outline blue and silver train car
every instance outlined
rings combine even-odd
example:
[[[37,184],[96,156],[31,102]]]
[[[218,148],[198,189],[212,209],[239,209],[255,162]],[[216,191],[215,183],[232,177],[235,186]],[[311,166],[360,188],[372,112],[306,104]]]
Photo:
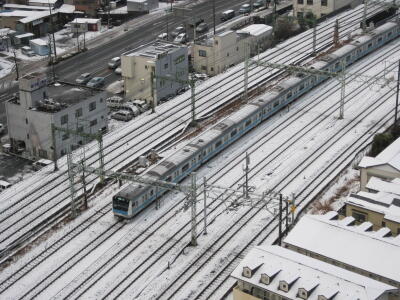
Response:
[[[260,123],[326,79],[326,76],[318,76],[301,74],[297,76],[288,76],[282,79],[279,83],[272,87],[261,97],[253,100],[225,119],[195,138],[182,149],[158,163],[147,171],[143,176],[152,179],[157,179],[177,183],[229,145],[238,139]],[[352,41],[341,47],[329,53],[310,62],[307,66],[314,69],[335,72],[341,71],[343,65],[347,66],[399,36],[399,25],[390,21],[366,34],[354,37]],[[164,189],[149,186],[130,184],[126,184],[113,198],[113,213],[117,216],[125,218],[131,218],[153,202],[164,193]]]

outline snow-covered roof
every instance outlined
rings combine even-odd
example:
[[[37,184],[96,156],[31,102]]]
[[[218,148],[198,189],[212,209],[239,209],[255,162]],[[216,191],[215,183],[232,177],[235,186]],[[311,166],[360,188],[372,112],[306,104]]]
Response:
[[[381,165],[387,164],[400,171],[400,138],[398,138],[378,155],[375,158],[366,156],[360,161],[359,166],[359,167],[364,168]]]
[[[76,18],[69,23],[76,23],[83,24],[87,23],[88,24],[96,24],[101,21],[99,20],[101,19],[87,18]]]
[[[12,10],[14,11],[10,11],[0,12],[0,17],[25,17],[30,16],[36,12],[21,10]]]
[[[42,4],[48,6],[50,4],[54,5],[57,1],[58,0],[29,0],[30,5],[31,3],[34,4]]]
[[[280,295],[285,298],[296,299],[300,288],[305,289],[309,294],[307,299],[318,299],[318,296],[324,296],[329,300],[331,295],[336,294],[335,299],[338,300],[346,299],[351,300],[377,299],[380,295],[390,291],[395,290],[395,287],[380,282],[347,270],[278,246],[270,246],[264,245],[253,248],[245,257],[232,273],[231,275],[237,279],[247,282],[264,290],[267,290]],[[262,265],[253,272],[251,278],[243,276],[243,267]],[[279,281],[293,282],[287,293],[279,289]],[[269,276],[269,284],[262,282],[261,277],[262,274]]]
[[[239,34],[248,34],[254,36],[259,36],[268,33],[268,32],[272,32],[272,27],[264,24],[253,24],[236,31]]]
[[[147,0],[127,0],[127,2],[140,3],[145,3],[149,1]]]
[[[400,179],[397,178],[392,180],[391,182],[385,181],[377,177],[372,176],[366,185],[366,188],[373,191],[378,191],[390,193],[398,195],[400,195]]]
[[[35,45],[42,46],[47,46],[48,44],[47,42],[39,38],[35,39],[30,40],[30,43],[37,44]]]
[[[19,21],[19,22],[24,23],[30,23],[30,22],[44,18],[50,15],[50,12],[48,11],[40,11],[35,12],[31,11],[29,15],[24,18],[20,20]],[[56,10],[53,10],[52,13],[53,16],[56,12]]]
[[[326,216],[308,215],[304,215],[284,240],[285,243],[304,249],[346,264],[378,275],[400,283],[400,261],[398,258],[400,251],[400,236],[394,237],[385,237],[384,232],[376,232],[364,231],[363,227],[351,225],[355,222],[345,222],[355,218],[347,217],[342,220],[332,220]]]
[[[75,11],[75,7],[74,5],[66,4],[62,4],[64,5],[60,5],[62,6],[58,8],[58,12],[63,13],[75,13],[73,12],[77,13]]]
[[[31,37],[35,35],[32,33],[23,33],[25,34],[21,34],[16,36],[15,37],[20,39],[28,37]]]
[[[10,9],[16,9],[33,10],[31,11],[38,10],[49,10],[49,8],[44,6],[38,6],[24,5],[18,4],[8,3],[3,5],[3,8]]]

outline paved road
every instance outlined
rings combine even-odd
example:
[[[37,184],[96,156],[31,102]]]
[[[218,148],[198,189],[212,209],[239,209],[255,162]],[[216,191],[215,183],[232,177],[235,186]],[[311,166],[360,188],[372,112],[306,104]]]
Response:
[[[78,55],[56,66],[56,71],[59,76],[67,80],[73,80],[82,73],[87,72],[93,73],[99,76],[103,76],[107,77],[107,83],[111,82],[119,78],[107,68],[107,64],[108,60],[126,51],[147,43],[155,39],[161,33],[166,31],[166,19],[165,15],[160,15],[150,23],[131,29],[124,34],[110,41],[87,52]],[[212,1],[207,0],[192,7],[194,14],[201,17],[212,27]],[[216,0],[216,20],[219,24],[219,16],[221,12],[229,8],[238,9],[240,5],[247,2],[243,0]],[[170,31],[183,23],[182,18],[176,17],[170,14],[168,19]]]
[[[69,59],[59,63],[55,68],[56,73],[59,78],[64,80],[73,81],[81,74],[87,72],[97,76],[105,76],[107,85],[120,77],[107,68],[108,60],[126,51],[147,43],[155,39],[161,33],[166,31],[167,19],[164,13],[157,13],[159,14],[142,16],[137,20],[133,20],[128,23],[135,24],[127,26],[129,30],[121,34],[125,26],[124,24],[102,38],[108,41],[95,47],[84,53],[79,54]],[[211,31],[212,29],[212,0],[203,0],[196,5],[192,0],[184,5],[193,9],[193,14],[202,17],[209,25]],[[216,20],[218,25],[220,22],[220,13],[228,9],[234,9],[237,11],[241,4],[249,2],[245,0],[215,0],[216,10]],[[1,93],[0,98],[0,123],[6,123],[4,101],[17,91],[17,87],[14,87]],[[45,70],[47,67],[47,61],[40,61],[31,63],[20,67],[22,75],[24,74],[39,70]],[[185,22],[182,18],[169,14],[168,20],[169,32]],[[15,74],[11,74],[4,79],[15,78]],[[112,37],[115,33],[115,38]]]

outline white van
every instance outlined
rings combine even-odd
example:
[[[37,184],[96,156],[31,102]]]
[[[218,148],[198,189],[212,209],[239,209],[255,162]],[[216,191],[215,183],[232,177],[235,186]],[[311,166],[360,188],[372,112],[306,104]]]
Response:
[[[125,121],[126,122],[132,120],[134,116],[133,115],[131,112],[124,110],[119,110],[111,115],[111,118],[117,120]]]
[[[52,164],[53,162],[50,160],[45,159],[41,159],[33,163],[33,168],[37,171],[44,167],[45,167]]]
[[[106,102],[108,107],[112,109],[119,109],[125,102],[125,100],[121,97],[117,96],[114,96],[107,98]]]
[[[1,192],[11,187],[12,186],[9,182],[1,180],[0,181],[0,192]]]

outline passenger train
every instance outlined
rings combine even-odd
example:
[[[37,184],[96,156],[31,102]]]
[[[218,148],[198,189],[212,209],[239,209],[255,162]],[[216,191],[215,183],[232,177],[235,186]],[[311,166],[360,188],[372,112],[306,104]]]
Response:
[[[321,76],[300,74],[295,76],[291,75],[286,77],[262,96],[253,100],[231,115],[194,139],[182,149],[158,163],[145,173],[144,177],[177,183],[229,145],[237,140],[260,123],[328,78]],[[399,24],[393,22],[389,22],[365,34],[356,36],[343,46],[317,58],[309,63],[308,67],[314,69],[335,72],[340,71],[343,65],[349,65],[390,41],[398,37],[399,33]],[[144,185],[128,184],[113,196],[113,215],[124,218],[131,218],[137,214],[163,194],[167,190]]]

